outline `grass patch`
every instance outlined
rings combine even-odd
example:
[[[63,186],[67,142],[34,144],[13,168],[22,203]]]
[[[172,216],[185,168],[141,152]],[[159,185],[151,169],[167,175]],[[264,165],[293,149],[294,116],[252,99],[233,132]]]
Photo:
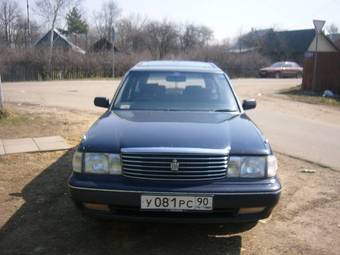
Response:
[[[49,119],[47,116],[45,117],[40,114],[21,111],[17,111],[12,109],[6,109],[6,114],[5,111],[0,119],[0,138],[5,139],[9,139],[31,137],[35,137],[49,135],[50,131],[54,134],[58,134],[55,129],[59,129],[62,124],[60,124],[53,118]]]
[[[0,120],[2,120],[6,119],[10,117],[10,112],[6,109],[0,109]]]
[[[280,94],[286,95],[287,96],[293,100],[303,102],[305,103],[316,104],[328,105],[338,107],[340,108],[340,96],[337,96],[333,98],[322,97],[322,93],[317,93],[309,91],[305,91],[301,89],[301,86],[297,86],[286,90],[280,91]]]
[[[57,112],[53,111],[32,111],[35,109],[28,109],[6,108],[9,112],[9,116],[0,119],[0,139],[9,139],[33,137],[50,136],[60,135],[66,138],[72,138],[75,142],[79,142],[79,137],[85,132],[87,127],[92,123],[96,115],[88,115],[84,113],[79,116],[79,113],[73,113],[61,110]]]
[[[9,125],[26,122],[34,119],[33,117],[26,114],[20,114],[6,109],[4,110],[0,110],[0,125],[3,126]]]

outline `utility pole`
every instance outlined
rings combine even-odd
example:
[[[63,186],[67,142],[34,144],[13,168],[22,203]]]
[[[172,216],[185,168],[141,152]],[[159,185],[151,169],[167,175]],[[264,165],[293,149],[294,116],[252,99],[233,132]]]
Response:
[[[112,44],[112,78],[115,78],[115,30],[112,26],[111,42]]]
[[[4,99],[2,87],[1,74],[0,77],[0,111],[3,110],[4,110]]]
[[[317,69],[318,53],[318,43],[319,33],[316,33],[315,49],[314,56],[314,63],[313,72],[313,76],[312,91],[315,91],[317,83]]]
[[[31,44],[31,33],[30,18],[29,0],[27,0],[27,37],[28,45],[30,48]]]

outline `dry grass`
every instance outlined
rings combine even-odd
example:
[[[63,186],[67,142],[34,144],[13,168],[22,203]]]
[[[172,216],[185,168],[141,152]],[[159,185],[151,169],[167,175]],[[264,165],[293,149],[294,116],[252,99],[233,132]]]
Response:
[[[337,97],[331,98],[323,97],[321,93],[317,93],[309,91],[305,91],[301,89],[301,86],[299,86],[286,90],[280,91],[282,92],[279,93],[287,96],[293,100],[306,103],[315,104],[330,105],[328,106],[340,107],[340,96],[335,96]]]
[[[0,109],[0,121],[6,119],[8,119],[9,118],[11,114],[10,113],[7,109]]]
[[[53,111],[49,109],[33,109],[32,107],[24,105],[26,106],[22,108],[11,108],[7,111],[8,113],[7,118],[0,118],[0,138],[5,139],[23,138],[30,137],[50,136],[59,135],[64,137],[72,145],[76,145],[79,141],[82,135],[91,124],[98,117],[97,114],[90,114],[78,111],[76,112],[62,111],[64,110]]]

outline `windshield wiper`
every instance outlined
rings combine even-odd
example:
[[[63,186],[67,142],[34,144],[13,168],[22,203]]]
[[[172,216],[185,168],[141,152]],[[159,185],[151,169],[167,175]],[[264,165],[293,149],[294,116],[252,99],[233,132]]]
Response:
[[[231,109],[218,109],[214,110],[214,112],[239,112],[237,110]]]

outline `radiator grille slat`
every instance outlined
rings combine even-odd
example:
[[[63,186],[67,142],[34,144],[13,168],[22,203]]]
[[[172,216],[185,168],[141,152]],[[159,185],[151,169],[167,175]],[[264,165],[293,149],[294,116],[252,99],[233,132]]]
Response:
[[[127,153],[125,152],[121,154],[122,160],[122,167],[124,176],[132,178],[156,180],[162,180],[195,181],[213,180],[225,178],[227,173],[229,156],[224,154],[219,155],[215,154],[199,154],[189,153],[191,154],[175,153],[168,154],[160,153]],[[172,166],[173,163],[177,163],[177,167]]]

